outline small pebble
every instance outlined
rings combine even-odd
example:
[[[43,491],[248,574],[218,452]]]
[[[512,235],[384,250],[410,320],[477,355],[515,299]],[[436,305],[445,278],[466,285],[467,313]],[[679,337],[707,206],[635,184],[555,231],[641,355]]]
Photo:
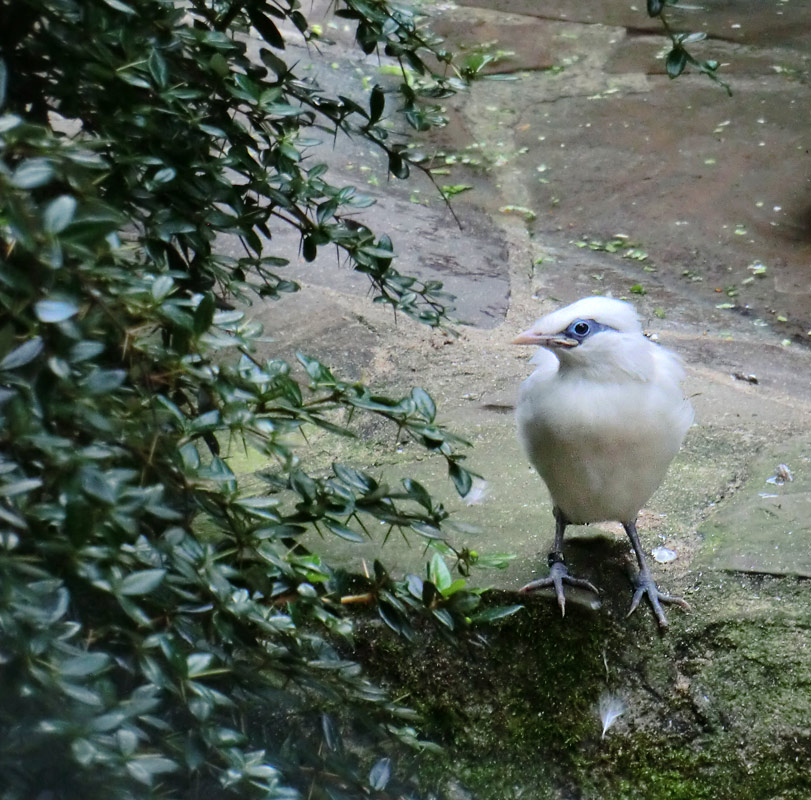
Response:
[[[677,556],[676,552],[666,547],[660,546],[651,551],[651,554],[658,563],[668,563],[676,560]]]

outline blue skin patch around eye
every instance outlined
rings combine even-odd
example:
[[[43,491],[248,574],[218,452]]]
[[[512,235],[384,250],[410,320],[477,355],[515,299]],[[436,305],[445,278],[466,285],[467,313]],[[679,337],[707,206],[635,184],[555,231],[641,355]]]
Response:
[[[595,334],[605,331],[616,331],[616,329],[598,322],[592,319],[576,319],[564,330],[563,335],[580,343],[584,341]]]

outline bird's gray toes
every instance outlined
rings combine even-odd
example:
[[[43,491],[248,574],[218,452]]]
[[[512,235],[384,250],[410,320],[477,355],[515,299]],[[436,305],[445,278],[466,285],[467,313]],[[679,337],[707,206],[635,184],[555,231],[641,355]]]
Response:
[[[560,561],[556,561],[551,564],[549,577],[535,580],[522,587],[519,591],[525,593],[544,588],[554,587],[557,600],[563,616],[565,616],[565,603],[564,584],[578,588],[585,589],[599,595],[599,591],[590,581],[569,575],[568,571],[564,563]]]
[[[567,576],[566,580],[566,584],[579,588],[585,589],[599,595],[599,589],[586,579],[577,578],[575,577]]]
[[[665,629],[669,626],[667,619],[661,604],[677,605],[689,611],[691,607],[683,598],[662,593],[652,579],[639,577],[637,581],[637,586],[633,596],[628,616],[632,614],[639,605],[643,596],[647,596],[660,628]]]
[[[659,601],[666,604],[676,605],[688,611],[693,610],[689,603],[679,596],[675,596],[659,594]]]
[[[575,577],[570,575],[564,563],[560,562],[554,562],[550,568],[550,573],[548,577],[537,579],[530,582],[522,587],[519,592],[524,593],[543,588],[554,586],[556,589],[564,583],[574,587],[587,589],[599,595],[599,590],[588,580]]]
[[[535,590],[545,588],[554,587],[558,604],[561,609],[562,616],[565,616],[565,597],[561,578],[557,573],[546,578],[534,580],[519,589],[519,593],[528,593]]]
[[[527,593],[541,588],[545,588],[554,585],[552,577],[541,579],[533,580],[519,589],[519,593]]]

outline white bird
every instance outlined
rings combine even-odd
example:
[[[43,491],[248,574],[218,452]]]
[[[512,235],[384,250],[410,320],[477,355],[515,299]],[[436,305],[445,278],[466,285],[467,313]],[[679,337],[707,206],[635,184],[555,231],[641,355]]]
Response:
[[[537,369],[521,385],[517,407],[518,434],[529,459],[550,491],[556,523],[554,550],[549,555],[550,576],[527,584],[521,592],[553,585],[562,613],[566,612],[563,583],[598,592],[590,582],[568,574],[563,555],[563,537],[567,525],[613,520],[622,523],[640,564],[629,615],[646,595],[662,628],[668,627],[661,602],[690,608],[683,599],[661,593],[652,578],[636,528],[637,514],[662,481],[693,420],[693,409],[679,387],[684,374],[679,357],[644,337],[635,309],[628,303],[605,297],[587,297],[545,316],[514,340],[515,344],[539,345],[539,349],[532,360]]]

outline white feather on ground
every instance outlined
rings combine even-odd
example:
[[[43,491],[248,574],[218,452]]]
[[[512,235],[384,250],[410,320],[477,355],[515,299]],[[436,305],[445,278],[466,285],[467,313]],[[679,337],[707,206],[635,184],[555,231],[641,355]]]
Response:
[[[621,715],[626,711],[627,707],[623,699],[619,696],[609,692],[605,692],[600,696],[598,708],[600,717],[602,724],[602,730],[601,739],[604,739],[607,732]]]

